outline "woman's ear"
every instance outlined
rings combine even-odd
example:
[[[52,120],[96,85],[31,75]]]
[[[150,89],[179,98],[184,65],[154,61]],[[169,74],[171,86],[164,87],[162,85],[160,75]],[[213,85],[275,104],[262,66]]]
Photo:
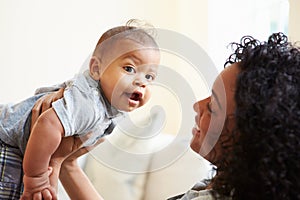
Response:
[[[95,80],[100,80],[101,72],[100,64],[101,64],[100,60],[95,56],[92,56],[92,59],[91,57],[89,65],[90,73],[91,77]]]

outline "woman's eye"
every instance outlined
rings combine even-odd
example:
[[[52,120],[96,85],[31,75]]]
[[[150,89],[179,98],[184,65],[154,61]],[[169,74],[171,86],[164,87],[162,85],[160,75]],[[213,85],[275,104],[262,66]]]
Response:
[[[152,81],[155,79],[155,76],[154,76],[150,74],[146,74],[145,77],[147,80]]]
[[[210,113],[213,113],[212,106],[211,102],[208,102],[207,104],[207,108]]]
[[[130,73],[135,73],[135,69],[131,66],[126,66],[125,65],[124,70]]]

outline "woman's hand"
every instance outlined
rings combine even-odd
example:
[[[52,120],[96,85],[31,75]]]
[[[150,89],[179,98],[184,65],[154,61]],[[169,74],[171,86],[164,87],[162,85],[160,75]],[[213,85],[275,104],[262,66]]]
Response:
[[[76,161],[77,158],[85,154],[89,151],[96,147],[99,144],[105,141],[105,138],[100,138],[94,145],[87,147],[82,147],[82,144],[89,139],[92,135],[92,133],[89,133],[84,136],[79,138],[79,137],[70,136],[62,139],[61,143],[58,148],[52,156],[51,161],[60,165],[63,163]]]
[[[82,143],[88,139],[91,133],[83,138],[73,137],[73,142],[71,139],[64,142],[69,142],[69,148],[65,148],[64,145],[60,145],[59,149],[55,152],[53,160],[57,159],[57,163],[61,163],[62,161],[59,177],[63,186],[71,199],[88,199],[103,200],[103,199],[94,187],[88,178],[80,167],[77,162],[77,158],[86,153],[101,143],[106,139],[103,138],[99,139],[93,146],[87,147],[82,147]]]
[[[46,200],[51,199],[51,194],[56,194],[57,190],[58,178],[60,173],[61,167],[64,171],[63,176],[61,179],[63,184],[65,188],[68,192],[71,197],[83,197],[82,199],[102,199],[81,169],[77,164],[77,158],[91,150],[106,139],[103,138],[99,139],[93,146],[87,147],[82,146],[83,142],[89,139],[92,133],[90,133],[83,137],[77,137],[71,136],[62,138],[61,142],[58,148],[52,156],[50,161],[49,172],[49,177],[52,190],[49,190],[49,188],[43,190],[41,194],[35,193],[33,200],[39,200],[42,198]],[[39,99],[34,106],[32,110],[31,129],[35,123],[40,115],[46,110],[52,107],[51,103],[63,97],[64,88],[62,88],[55,92],[47,94]],[[82,188],[75,188],[78,184],[84,189],[81,191]],[[84,188],[82,185],[84,182]]]
[[[55,101],[63,97],[64,88],[62,88],[58,90],[58,91],[50,93],[40,98],[35,104],[32,110],[31,127],[31,131],[33,127],[33,126],[37,120],[40,115],[46,110],[52,107],[51,103],[52,104]]]
[[[86,153],[93,148],[104,141],[104,138],[99,139],[96,143],[96,144],[90,147],[83,147],[82,144],[93,134],[91,133],[90,133],[85,136],[80,138],[74,136],[64,137],[61,142],[58,148],[52,156],[51,158],[49,167],[52,171],[49,178],[50,180],[51,187],[55,189],[56,193],[57,192],[58,180],[60,176],[61,169],[66,170],[70,169],[73,170],[79,168],[77,164],[77,158]],[[44,191],[45,193],[49,193],[48,191]]]
[[[57,177],[58,179],[60,169],[63,164],[66,167],[70,166],[74,164],[77,164],[77,158],[78,158],[94,148],[105,140],[105,138],[100,138],[94,145],[87,147],[83,147],[82,144],[86,141],[92,136],[92,132],[91,132],[82,137],[68,136],[70,137],[64,137],[61,142],[58,148],[54,153],[51,158],[50,163],[50,167],[53,168],[53,173],[50,175],[53,177]]]
[[[94,148],[101,143],[105,141],[105,138],[100,138],[94,145],[87,147],[82,147],[80,148],[76,151],[71,154],[63,161],[62,165],[65,167],[71,166],[72,165],[77,164],[77,158],[78,158],[83,155],[90,151]]]

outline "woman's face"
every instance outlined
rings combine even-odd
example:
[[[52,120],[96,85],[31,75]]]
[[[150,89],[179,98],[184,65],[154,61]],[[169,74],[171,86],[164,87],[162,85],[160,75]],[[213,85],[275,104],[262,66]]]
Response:
[[[222,152],[221,144],[223,136],[231,132],[235,124],[233,116],[235,108],[234,92],[236,87],[236,78],[239,72],[239,68],[237,64],[233,64],[222,71],[216,79],[213,86],[211,96],[195,103],[194,108],[196,115],[195,119],[196,125],[193,129],[193,137],[191,141],[190,146],[196,153],[198,153],[210,162],[215,163],[219,156]],[[225,120],[227,120],[226,125]]]

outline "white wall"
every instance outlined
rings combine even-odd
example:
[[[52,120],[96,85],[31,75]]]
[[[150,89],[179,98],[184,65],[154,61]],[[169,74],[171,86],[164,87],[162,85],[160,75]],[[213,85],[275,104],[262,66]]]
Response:
[[[24,1],[20,0],[0,0],[0,57],[0,67],[1,71],[0,78],[0,102],[3,103],[19,100],[32,94],[36,87],[61,82],[73,76],[80,68],[82,63],[93,49],[100,35],[107,29],[114,26],[124,24],[129,18],[139,18],[147,20],[157,27],[162,27],[170,29],[175,29],[178,27],[176,18],[177,14],[176,5],[169,8],[173,0],[161,1],[157,0],[144,2],[137,0],[120,1],[112,0],[108,1],[98,0],[77,1],[71,0],[54,0],[50,1],[28,0]]]
[[[277,9],[283,6],[287,0],[269,0],[265,1],[255,0],[184,0],[153,0],[149,1],[133,0],[120,1],[116,0],[89,0],[85,1],[77,0],[54,0],[50,1],[40,0],[0,0],[0,94],[0,104],[18,101],[31,95],[37,87],[63,82],[71,77],[80,70],[82,64],[91,52],[101,34],[106,30],[114,26],[124,24],[128,19],[135,18],[143,19],[151,23],[156,27],[175,31],[186,36],[201,46],[211,56],[219,71],[223,68],[223,64],[228,55],[228,50],[226,46],[229,42],[238,41],[242,35],[249,34],[263,38],[270,33],[270,19],[281,25],[283,17]],[[206,88],[199,84],[199,77],[194,78],[195,72],[184,72],[187,78],[195,88],[197,98],[202,98],[209,94]],[[295,5],[290,16],[291,24],[290,35],[294,38],[300,35],[296,25],[297,19],[298,0],[289,0]],[[174,68],[182,65],[182,60],[177,61],[169,54],[170,60],[163,59],[163,63],[172,66],[174,63]],[[282,31],[285,27],[279,26],[277,29]],[[165,104],[174,105],[165,99]],[[169,132],[175,132],[171,127]],[[159,94],[157,101],[161,100]],[[172,124],[176,124],[172,118]],[[172,117],[176,116],[171,112]]]
[[[295,42],[296,41],[300,41],[300,28],[299,24],[300,14],[300,1],[298,0],[289,0],[290,6],[289,19],[289,36],[291,40]]]
[[[270,33],[270,27],[265,25],[270,19],[283,20],[277,8],[282,6],[288,0],[268,0],[262,2],[258,0],[228,0],[224,1],[216,0],[163,0],[154,0],[150,1],[130,0],[123,1],[113,0],[108,1],[100,0],[89,0],[85,1],[75,0],[66,0],[62,1],[56,0],[49,1],[29,0],[0,0],[0,7],[0,93],[0,103],[17,101],[31,95],[37,87],[61,82],[73,76],[80,68],[82,64],[92,50],[100,35],[107,29],[113,26],[124,24],[129,18],[138,18],[147,20],[156,27],[173,30],[185,35],[197,43],[206,50],[213,59],[221,71],[224,60],[228,55],[226,46],[229,42],[236,41],[243,35],[250,34],[263,38]],[[291,8],[289,34],[292,39],[298,40],[299,30],[297,25],[299,0],[290,0]],[[285,27],[276,27],[281,31]]]
[[[232,53],[230,48],[227,48],[228,44],[232,42],[239,42],[242,36],[250,35],[260,40],[266,40],[269,35],[274,32],[283,32],[288,35],[288,18],[289,4],[288,0],[227,0],[223,1],[219,0],[208,0],[208,8],[210,12],[208,12],[208,33],[209,31],[208,40],[208,51],[217,66],[222,69],[224,64],[230,53]]]
[[[35,89],[41,86],[51,85],[62,82],[70,78],[81,69],[82,65],[93,49],[101,34],[109,28],[124,24],[128,19],[135,18],[146,20],[158,28],[168,29],[185,35],[205,48],[207,44],[207,5],[206,0],[199,1],[195,0],[182,1],[178,0],[154,0],[150,1],[130,0],[123,1],[113,0],[106,1],[102,0],[89,0],[85,1],[75,0],[54,0],[50,1],[32,0],[0,0],[0,71],[0,104],[19,101],[33,94]],[[174,124],[179,124],[181,118],[173,112],[181,108],[171,108],[171,112],[167,113],[168,121],[166,125],[167,131],[172,133],[177,132]],[[161,98],[161,95],[155,95],[154,104],[160,102],[169,107],[175,106],[178,102],[169,98]],[[198,99],[208,93],[207,89],[199,89],[199,80],[193,80],[197,83]],[[172,60],[162,59],[162,64],[171,66],[180,62]],[[193,102],[189,102],[191,111]]]

